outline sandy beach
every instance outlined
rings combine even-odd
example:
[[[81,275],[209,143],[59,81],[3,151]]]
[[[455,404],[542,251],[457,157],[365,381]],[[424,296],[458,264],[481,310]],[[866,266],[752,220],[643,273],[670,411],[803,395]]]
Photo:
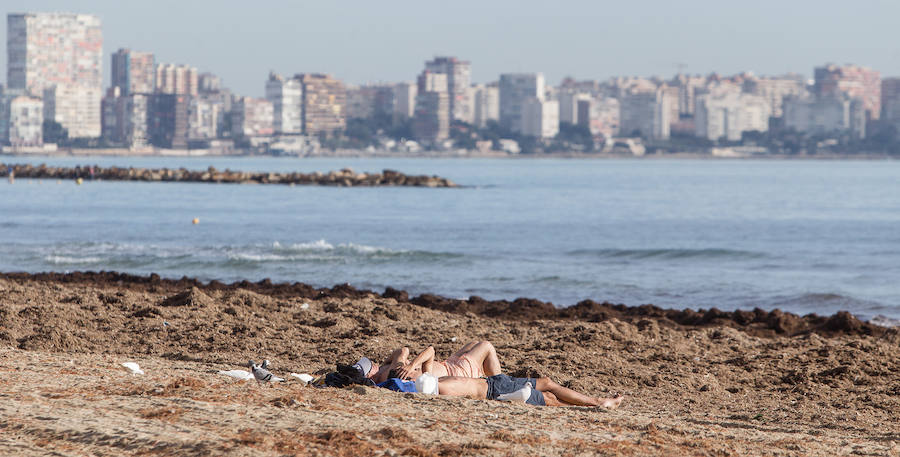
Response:
[[[321,290],[302,284],[243,283],[225,284],[102,273],[0,274],[0,455],[409,455],[418,456],[499,455],[900,455],[900,332],[858,321],[848,314],[801,317],[779,312],[686,311],[585,302],[564,310],[533,300],[491,302],[474,298],[463,301],[433,296],[410,297],[401,291],[368,292],[343,285]],[[291,379],[289,373],[320,373],[364,355],[381,358],[401,344],[418,351],[432,344],[443,358],[471,340],[490,340],[496,346],[504,371],[517,376],[549,376],[564,385],[594,395],[625,394],[621,409],[535,407],[501,402],[397,393],[375,388],[317,389]],[[250,359],[270,359],[273,373],[290,381],[265,388],[216,373],[241,368]],[[134,376],[120,364],[135,361],[146,373]]]

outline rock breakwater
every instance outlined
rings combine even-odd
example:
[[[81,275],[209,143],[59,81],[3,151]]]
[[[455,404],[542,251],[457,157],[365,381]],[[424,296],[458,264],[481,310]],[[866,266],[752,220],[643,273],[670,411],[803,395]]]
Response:
[[[211,166],[206,170],[170,169],[108,167],[93,166],[55,167],[44,164],[39,165],[23,164],[0,164],[0,176],[7,176],[12,172],[15,178],[88,180],[166,182],[192,182],[215,183],[251,184],[316,185],[350,187],[399,186],[422,187],[459,187],[453,181],[438,176],[418,175],[409,175],[392,170],[385,169],[380,173],[358,173],[348,167],[339,171],[303,173],[299,172],[282,173],[274,172],[251,172],[226,170],[222,171]]]

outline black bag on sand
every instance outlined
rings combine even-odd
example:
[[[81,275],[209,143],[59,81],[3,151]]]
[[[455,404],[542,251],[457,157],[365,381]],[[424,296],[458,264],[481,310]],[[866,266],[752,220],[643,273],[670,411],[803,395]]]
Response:
[[[375,386],[374,381],[361,375],[359,370],[349,365],[337,364],[336,368],[337,371],[329,373],[325,376],[321,386],[336,387],[342,388],[353,385]]]

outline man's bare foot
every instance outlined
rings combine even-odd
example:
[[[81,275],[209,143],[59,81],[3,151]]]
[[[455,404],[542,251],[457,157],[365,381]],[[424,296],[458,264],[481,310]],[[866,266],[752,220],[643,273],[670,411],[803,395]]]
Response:
[[[598,406],[607,409],[614,409],[618,408],[620,404],[621,404],[625,397],[618,394],[614,397],[608,398],[597,398]]]

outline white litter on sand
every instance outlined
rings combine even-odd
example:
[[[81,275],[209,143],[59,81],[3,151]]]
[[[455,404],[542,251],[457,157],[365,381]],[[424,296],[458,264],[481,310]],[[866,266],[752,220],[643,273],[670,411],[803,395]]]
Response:
[[[305,310],[309,308],[310,306],[310,304],[308,303],[303,303],[300,307],[300,309]]]
[[[129,370],[134,375],[141,375],[145,374],[143,370],[141,369],[137,363],[131,362],[124,362],[126,363],[121,363],[121,365]]]
[[[305,373],[301,374],[294,373],[290,373],[290,376],[297,378],[305,385],[309,384],[314,378],[314,377],[310,375]]]
[[[224,375],[236,378],[240,380],[245,380],[243,381],[249,380],[254,378],[252,373],[248,371],[242,370],[233,370],[223,371],[221,370],[217,373]]]

